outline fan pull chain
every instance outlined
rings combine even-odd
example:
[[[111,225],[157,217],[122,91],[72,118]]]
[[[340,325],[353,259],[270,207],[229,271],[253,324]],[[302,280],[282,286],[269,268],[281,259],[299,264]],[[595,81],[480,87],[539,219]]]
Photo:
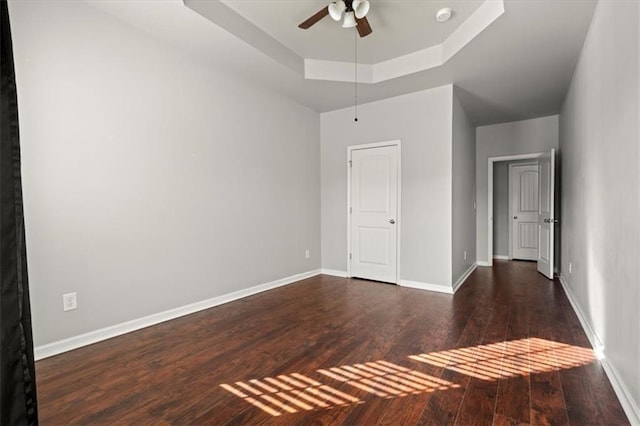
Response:
[[[355,102],[355,116],[354,121],[357,122],[358,120],[358,84],[357,79],[358,75],[357,72],[358,64],[357,43],[358,39],[358,35],[357,31],[353,31],[354,35],[355,52],[354,69],[354,80]]]

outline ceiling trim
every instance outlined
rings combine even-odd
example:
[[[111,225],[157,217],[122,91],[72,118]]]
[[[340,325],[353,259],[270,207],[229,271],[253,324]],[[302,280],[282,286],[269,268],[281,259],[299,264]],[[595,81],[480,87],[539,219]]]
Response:
[[[374,84],[442,66],[504,13],[504,0],[487,0],[456,29],[443,43],[385,61],[373,64],[363,64],[351,62],[332,61],[302,58],[293,51],[219,0],[183,0],[184,5],[243,40],[274,60],[291,69],[308,80],[317,80]]]
[[[503,0],[487,0],[447,38],[443,43],[385,61],[373,64],[357,64],[357,76],[354,62],[346,62],[309,59],[304,59],[304,79],[346,82],[356,82],[373,84],[438,67],[443,65],[470,42],[500,17],[505,12]]]

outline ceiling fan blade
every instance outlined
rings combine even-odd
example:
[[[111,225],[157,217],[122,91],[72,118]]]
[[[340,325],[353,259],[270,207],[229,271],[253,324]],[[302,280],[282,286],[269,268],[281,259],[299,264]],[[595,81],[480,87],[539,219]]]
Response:
[[[322,9],[300,24],[299,23],[299,28],[303,29],[307,29],[322,19],[329,14],[329,12],[328,7],[325,7]]]
[[[364,37],[372,33],[372,30],[370,25],[366,17],[366,16],[362,18],[356,18],[357,24],[356,28],[360,36],[360,37]]]

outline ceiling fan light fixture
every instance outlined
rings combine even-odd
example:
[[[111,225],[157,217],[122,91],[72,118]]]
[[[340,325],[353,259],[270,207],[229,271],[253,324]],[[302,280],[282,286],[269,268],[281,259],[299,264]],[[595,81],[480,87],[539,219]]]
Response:
[[[357,24],[355,18],[354,12],[350,11],[344,14],[344,20],[342,26],[344,28],[351,28],[356,26]]]
[[[354,11],[356,18],[360,19],[364,18],[367,14],[369,10],[370,6],[369,1],[365,0],[354,0],[352,4],[352,8]]]
[[[343,0],[339,0],[337,1],[332,3],[328,6],[328,10],[330,15],[333,20],[338,21],[342,18],[342,15],[346,8],[346,4]]]

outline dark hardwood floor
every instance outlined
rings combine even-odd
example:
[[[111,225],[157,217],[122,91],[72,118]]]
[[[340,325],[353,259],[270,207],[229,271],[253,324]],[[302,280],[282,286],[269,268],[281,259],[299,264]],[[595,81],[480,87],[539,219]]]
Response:
[[[550,424],[629,424],[622,409],[559,283],[549,281],[537,273],[533,263],[498,261],[493,268],[478,268],[454,296],[359,280],[319,276],[37,362],[37,378],[41,424],[321,424],[402,425],[425,424]]]

